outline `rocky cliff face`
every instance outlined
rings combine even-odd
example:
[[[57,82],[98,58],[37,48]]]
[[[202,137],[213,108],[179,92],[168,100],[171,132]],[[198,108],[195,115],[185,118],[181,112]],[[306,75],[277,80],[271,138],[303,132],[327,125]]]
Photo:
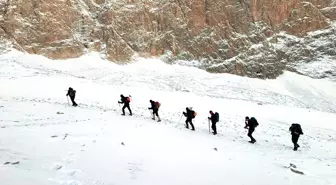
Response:
[[[281,74],[284,69],[288,69],[299,72],[296,67],[302,63],[314,62],[319,54],[335,59],[335,30],[331,25],[336,18],[336,2],[332,0],[191,0],[164,0],[160,1],[148,0],[53,0],[0,0],[0,30],[1,42],[11,43],[14,48],[56,59],[77,57],[88,51],[99,51],[108,59],[115,62],[127,62],[136,54],[144,57],[155,56],[164,56],[163,59],[168,62],[175,62],[181,59],[186,60],[196,60],[201,61],[196,65],[211,72],[223,72],[252,77],[265,78],[274,78]],[[310,31],[323,30],[330,30],[322,33],[321,37],[309,35]],[[327,41],[321,45],[311,44],[320,39]],[[284,51],[285,46],[289,51]]]

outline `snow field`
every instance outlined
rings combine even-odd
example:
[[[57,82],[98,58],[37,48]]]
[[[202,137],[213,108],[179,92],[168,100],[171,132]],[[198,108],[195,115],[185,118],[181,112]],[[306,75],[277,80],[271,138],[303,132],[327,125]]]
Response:
[[[127,66],[120,66],[99,60],[99,56],[95,53],[76,59],[64,61],[54,61],[38,56],[12,52],[0,57],[0,165],[0,179],[3,185],[40,184],[88,185],[111,184],[257,184],[336,184],[336,175],[335,105],[335,83],[323,80],[315,80],[287,72],[277,79],[264,81],[229,75],[209,74],[196,68],[177,66],[169,66],[155,59],[141,60]],[[304,134],[299,141],[300,147],[298,152],[293,152],[288,128],[292,122],[301,123]],[[260,124],[254,133],[257,143],[253,144],[248,143],[247,130],[243,129],[245,116],[255,116]],[[194,121],[196,132],[184,128],[185,117],[179,123],[181,112],[188,106],[192,106],[198,114]],[[120,116],[121,108],[117,103],[120,93],[132,96],[131,107],[135,116]],[[207,117],[210,109],[220,113],[220,121],[217,125],[219,134],[215,136],[209,134]],[[148,109],[150,99],[159,101],[162,105],[159,112],[163,121],[159,123],[152,121]],[[69,85],[77,91],[76,101],[80,106],[75,108],[69,106],[65,94]],[[296,170],[305,174],[293,173],[290,163],[297,165]]]

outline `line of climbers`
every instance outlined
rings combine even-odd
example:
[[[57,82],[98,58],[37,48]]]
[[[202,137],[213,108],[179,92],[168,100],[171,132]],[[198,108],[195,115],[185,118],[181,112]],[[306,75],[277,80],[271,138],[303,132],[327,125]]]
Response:
[[[302,129],[300,124],[296,123],[294,123],[290,126],[289,131],[291,132],[292,138],[292,143],[294,144],[294,148],[293,150],[295,151],[300,147],[298,143],[298,138],[299,140],[300,135],[303,135]],[[259,124],[256,118],[254,117],[249,118],[247,115],[245,118],[245,129],[248,129],[248,133],[247,136],[251,139],[250,143],[254,143],[257,141],[256,140],[252,135],[255,130],[255,129]],[[197,113],[190,107],[186,107],[186,112],[181,113],[186,117],[185,126],[188,130],[189,128],[189,123],[191,126],[191,130],[195,132],[195,128],[192,122],[192,120],[196,117]],[[211,120],[211,127],[213,131],[212,133],[217,136],[217,132],[216,123],[219,122],[219,113],[217,112],[214,113],[211,109],[209,112],[210,113],[210,117],[208,117],[209,122],[209,124]],[[122,100],[117,102],[120,104],[124,104],[122,108],[122,113],[121,115],[125,116],[125,109],[126,107],[129,111],[129,115],[133,116],[132,115],[132,112],[130,106],[131,99],[121,94],[120,96]],[[159,116],[158,112],[161,105],[160,103],[156,101],[150,100],[151,107],[147,109],[152,110],[153,118],[151,119],[155,120],[155,115],[158,119],[158,122],[161,122],[160,116]],[[70,98],[72,102],[75,107],[78,105],[75,101],[76,92],[73,88],[69,87],[68,91],[66,95],[66,96],[70,96]],[[209,127],[209,131],[210,133],[210,129]]]

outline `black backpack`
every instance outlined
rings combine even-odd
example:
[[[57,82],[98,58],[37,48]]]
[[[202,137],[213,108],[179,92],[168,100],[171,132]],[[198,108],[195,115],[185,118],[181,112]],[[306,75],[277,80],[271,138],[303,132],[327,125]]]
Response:
[[[216,122],[220,121],[219,120],[219,113],[217,111],[215,114]]]
[[[293,123],[289,129],[289,131],[293,132],[291,133],[303,134],[302,130],[301,125],[297,123]]]
[[[69,89],[69,96],[75,96],[76,92],[74,89],[70,88]]]
[[[250,119],[254,125],[254,127],[257,127],[259,124],[255,117],[251,117]]]

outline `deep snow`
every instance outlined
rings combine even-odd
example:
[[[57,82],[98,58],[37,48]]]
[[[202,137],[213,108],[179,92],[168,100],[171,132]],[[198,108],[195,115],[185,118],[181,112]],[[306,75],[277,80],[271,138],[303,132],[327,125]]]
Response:
[[[265,80],[252,79],[225,74],[210,74],[196,68],[174,65],[170,66],[156,59],[138,59],[133,64],[121,66],[101,60],[98,54],[92,53],[77,59],[54,61],[40,56],[30,55],[14,51],[0,56],[0,185],[42,184],[87,185],[114,184],[175,184],[255,184],[262,185],[309,184],[330,185],[336,183],[336,124],[336,84],[325,80],[318,80],[288,72],[274,80]],[[258,142],[253,145],[247,142],[247,130],[243,129],[245,116],[255,116],[260,124],[254,135]],[[293,151],[288,128],[292,122],[301,123],[304,134],[299,141],[300,147],[298,152]],[[181,115],[186,106],[192,106],[198,114],[195,121],[196,132],[184,129],[184,118],[179,122]],[[133,116],[122,117],[118,102],[120,93],[132,96]],[[209,135],[207,118],[209,109],[219,112],[221,120],[218,124],[218,136]],[[163,121],[159,123],[150,120],[149,99],[158,100],[162,103],[160,114]],[[65,94],[69,85],[78,91],[76,100],[80,107],[69,107]],[[305,175],[292,172],[289,167],[291,162]],[[10,164],[18,160],[20,164]]]

